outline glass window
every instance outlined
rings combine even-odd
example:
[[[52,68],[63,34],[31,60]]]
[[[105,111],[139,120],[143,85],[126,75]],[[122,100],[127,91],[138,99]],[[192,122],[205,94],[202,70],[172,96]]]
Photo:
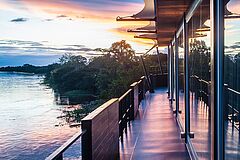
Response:
[[[240,159],[240,139],[239,135],[240,135],[239,129],[240,123],[240,113],[239,115],[240,109],[240,15],[240,0],[231,0],[226,4],[225,11],[225,39],[224,74],[224,81],[225,85],[224,90],[224,94],[225,101],[224,105],[225,111],[224,110],[225,116],[225,159]]]
[[[210,159],[211,155],[211,125],[210,102],[210,86],[211,82],[210,63],[210,50],[211,44],[210,35],[211,37],[209,21],[210,17],[210,0],[204,0],[195,12],[188,24],[189,46],[189,72],[190,80],[189,78],[190,96],[190,130],[194,133],[194,137],[191,141],[195,149],[199,159]]]

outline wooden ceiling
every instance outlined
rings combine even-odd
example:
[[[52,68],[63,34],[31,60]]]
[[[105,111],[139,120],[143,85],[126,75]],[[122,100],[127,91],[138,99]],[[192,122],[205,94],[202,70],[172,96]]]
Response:
[[[157,21],[156,25],[158,36],[158,42],[159,46],[167,46],[173,38],[176,31],[177,30],[185,12],[187,12],[187,11],[191,4],[193,0],[157,0],[157,17],[156,21]]]

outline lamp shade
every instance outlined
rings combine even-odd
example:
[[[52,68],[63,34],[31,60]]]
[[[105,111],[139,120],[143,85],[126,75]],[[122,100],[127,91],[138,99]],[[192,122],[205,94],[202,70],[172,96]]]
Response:
[[[137,18],[154,18],[155,16],[155,5],[154,0],[144,0],[145,5],[143,9],[138,13],[133,15],[132,17]]]
[[[155,22],[154,21],[150,21],[150,23],[146,26],[135,29],[137,30],[155,30],[156,28]]]
[[[155,20],[155,0],[144,0],[144,2],[145,4],[143,9],[138,13],[131,16],[121,17],[117,17],[117,21],[150,21]]]
[[[240,0],[230,0],[227,4],[227,8],[231,13],[235,14],[239,14],[240,16]]]

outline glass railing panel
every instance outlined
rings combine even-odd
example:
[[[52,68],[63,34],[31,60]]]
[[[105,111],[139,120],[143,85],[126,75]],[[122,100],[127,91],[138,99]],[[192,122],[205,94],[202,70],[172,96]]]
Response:
[[[224,69],[224,81],[225,85],[224,90],[224,108],[225,118],[224,122],[225,126],[224,128],[225,134],[225,160],[232,159],[240,159],[240,139],[239,135],[240,115],[239,113],[240,109],[240,28],[239,30],[240,22],[240,0],[231,0],[226,4],[225,15],[225,38]]]
[[[183,32],[181,32],[181,33],[177,39],[178,45],[178,76],[179,76],[178,78],[179,82],[178,86],[179,98],[179,109],[180,113],[179,115],[180,119],[183,129],[185,129],[185,109],[184,92],[184,45]]]
[[[211,82],[210,61],[210,52],[211,42],[210,37],[211,35],[209,22],[210,20],[210,0],[204,0],[198,8],[190,20],[188,24],[189,46],[189,72],[190,80],[189,78],[190,96],[190,128],[191,132],[194,132],[194,137],[191,141],[199,159],[210,159],[211,153],[211,125],[210,102],[210,86]]]

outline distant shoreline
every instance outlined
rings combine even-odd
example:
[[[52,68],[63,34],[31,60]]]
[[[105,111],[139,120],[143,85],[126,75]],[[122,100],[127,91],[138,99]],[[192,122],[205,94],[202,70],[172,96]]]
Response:
[[[26,72],[14,71],[0,71],[0,73],[13,73],[20,74],[33,75],[38,75],[40,74]]]
[[[6,72],[15,73],[28,74],[33,75],[35,74],[40,75],[45,75],[49,73],[54,69],[55,69],[56,66],[58,66],[58,64],[53,64],[46,66],[36,66],[28,64],[24,64],[23,66],[19,66],[9,67],[11,66],[5,67],[0,67],[0,72]]]

